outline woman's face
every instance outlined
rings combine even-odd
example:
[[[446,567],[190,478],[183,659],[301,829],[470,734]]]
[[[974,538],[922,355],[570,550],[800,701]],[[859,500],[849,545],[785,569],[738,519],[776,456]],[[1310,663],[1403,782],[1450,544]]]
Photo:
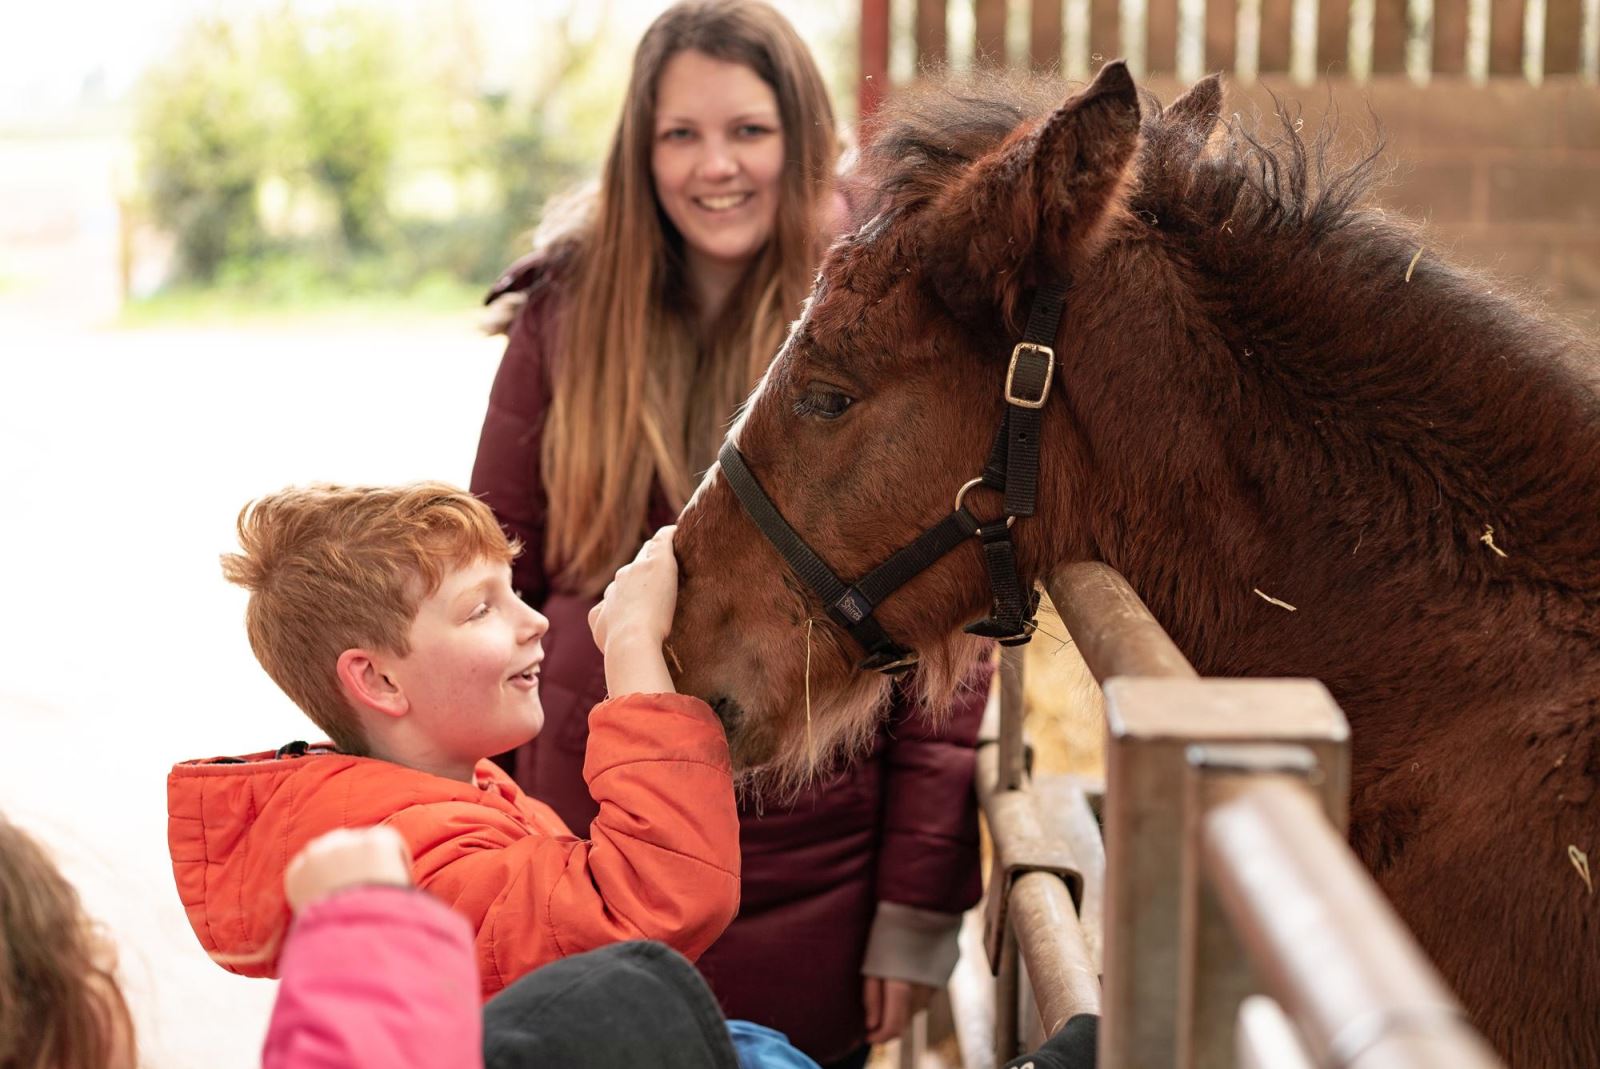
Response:
[[[743,266],[758,254],[772,235],[777,212],[784,155],[784,136],[776,97],[770,86],[745,65],[719,60],[692,49],[676,53],[663,68],[658,84],[651,167],[655,191],[661,206],[684,240],[692,271],[698,259],[725,267]]]

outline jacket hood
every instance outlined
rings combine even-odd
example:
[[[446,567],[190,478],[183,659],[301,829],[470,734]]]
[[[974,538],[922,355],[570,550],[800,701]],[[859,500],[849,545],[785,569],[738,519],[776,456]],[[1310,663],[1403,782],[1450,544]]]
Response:
[[[178,893],[192,927],[208,955],[230,971],[247,976],[276,977],[279,951],[290,920],[282,879],[289,861],[312,839],[335,828],[377,825],[410,804],[441,801],[486,802],[516,812],[509,795],[516,790],[486,762],[479,764],[477,784],[452,781],[378,759],[339,754],[331,745],[294,744],[275,751],[183,762],[173,767],[168,777],[169,847]]]

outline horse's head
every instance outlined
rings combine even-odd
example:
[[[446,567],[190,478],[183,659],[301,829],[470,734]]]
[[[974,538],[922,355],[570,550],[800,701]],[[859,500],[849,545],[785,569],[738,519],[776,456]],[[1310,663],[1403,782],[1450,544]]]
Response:
[[[729,435],[777,511],[836,576],[853,583],[952,511],[958,489],[981,472],[1003,414],[1008,365],[1035,287],[1047,273],[1070,278],[1090,264],[1123,213],[1140,137],[1140,106],[1134,85],[1119,62],[1041,121],[1029,122],[1026,104],[992,104],[950,126],[924,113],[914,128],[885,123],[863,162],[881,211],[830,251],[805,311]],[[681,517],[677,539],[683,581],[671,643],[680,664],[679,686],[712,702],[727,725],[736,763],[800,773],[821,758],[869,737],[887,677],[857,668],[863,653],[746,514],[723,472],[714,467]],[[962,627],[986,614],[992,599],[981,546],[971,538],[888,597],[875,616],[893,640],[918,652],[922,687],[937,699],[947,698],[980,651]],[[1075,465],[1072,420],[1059,394],[1046,400],[1039,514],[1014,526],[1017,557],[1025,584],[1086,546],[1050,503],[1066,501]],[[978,487],[966,504],[983,521],[1001,518],[1001,495]],[[1212,81],[1200,101],[1215,119],[1218,86]]]

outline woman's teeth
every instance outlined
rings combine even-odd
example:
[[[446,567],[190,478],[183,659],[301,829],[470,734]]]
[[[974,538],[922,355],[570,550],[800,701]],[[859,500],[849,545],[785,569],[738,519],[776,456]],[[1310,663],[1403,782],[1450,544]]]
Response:
[[[702,207],[712,211],[725,211],[741,205],[751,196],[747,193],[740,193],[694,198]]]

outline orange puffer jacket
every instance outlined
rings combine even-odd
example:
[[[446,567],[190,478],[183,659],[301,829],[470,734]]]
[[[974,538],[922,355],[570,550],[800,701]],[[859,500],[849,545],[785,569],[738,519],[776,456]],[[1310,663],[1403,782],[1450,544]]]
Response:
[[[168,775],[169,843],[179,895],[202,946],[230,971],[253,976],[276,976],[279,942],[290,920],[282,883],[286,864],[309,841],[332,828],[389,824],[412,849],[414,881],[465,916],[472,926],[485,999],[532,969],[559,958],[622,940],[659,939],[693,960],[719,936],[738,910],[739,834],[725,737],[708,707],[696,698],[668,694],[622,696],[594,708],[584,777],[600,809],[587,841],[574,836],[549,807],[528,797],[490,761],[479,762],[473,783],[458,782],[384,761],[340,754],[325,747],[304,748],[301,757],[267,753],[180,763]]]

